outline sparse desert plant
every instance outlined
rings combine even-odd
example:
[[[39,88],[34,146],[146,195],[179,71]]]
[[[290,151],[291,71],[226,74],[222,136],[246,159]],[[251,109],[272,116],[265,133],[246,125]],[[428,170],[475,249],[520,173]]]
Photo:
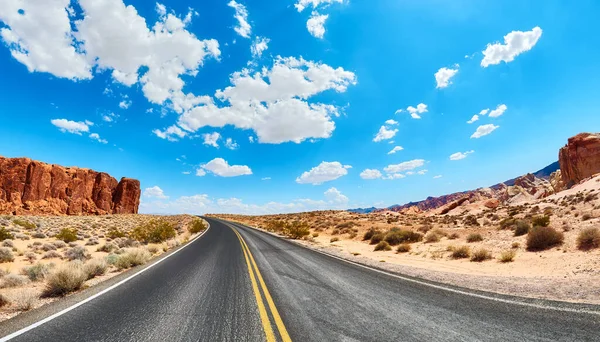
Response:
[[[513,249],[510,250],[508,250],[502,251],[499,257],[499,261],[503,263],[513,262],[516,255],[516,251]]]
[[[465,217],[463,221],[465,225],[470,226],[480,226],[480,225],[477,219],[474,215],[469,215]]]
[[[481,234],[477,233],[472,233],[467,236],[466,241],[470,243],[483,241],[483,238]]]
[[[147,246],[146,249],[152,254],[156,254],[159,250],[160,249],[156,246]]]
[[[100,243],[98,241],[97,238],[90,238],[85,244],[86,246],[97,245]]]
[[[6,295],[0,294],[0,308],[1,308],[10,304],[10,300],[5,296]]]
[[[57,249],[63,248],[67,246],[67,245],[64,241],[60,240],[51,242]]]
[[[55,250],[57,249],[55,245],[54,244],[46,243],[41,246],[41,248],[42,250],[47,252],[48,251]]]
[[[65,251],[65,256],[69,261],[78,260],[83,261],[88,259],[91,257],[88,251],[83,247],[79,246],[75,246]]]
[[[26,229],[35,229],[37,226],[33,223],[29,221],[22,219],[15,219],[14,218],[13,223]]]
[[[130,235],[134,239],[143,243],[160,243],[175,237],[177,233],[175,229],[172,224],[165,220],[161,219],[154,219],[147,222],[148,223],[141,224],[134,228]]]
[[[582,215],[581,218],[582,221],[586,221],[591,219],[592,218],[593,218],[591,214],[590,213],[586,213]]]
[[[87,276],[87,279],[91,279],[97,276],[100,276],[105,274],[108,267],[108,266],[107,262],[103,259],[92,259],[84,264],[84,270]]]
[[[419,233],[408,230],[392,229],[384,236],[384,241],[388,242],[392,247],[401,243],[409,243],[418,242],[423,239],[423,235]]]
[[[330,243],[336,242],[339,241],[339,237],[333,237],[330,239]]]
[[[43,254],[42,259],[60,258],[62,258],[62,255],[56,251],[52,250]]]
[[[115,265],[117,262],[119,258],[119,255],[115,254],[110,254],[105,257],[105,261],[106,261],[108,265]]]
[[[563,233],[556,230],[550,227],[538,226],[534,226],[527,235],[526,245],[527,251],[539,251],[548,249],[563,243],[564,237]]]
[[[319,234],[320,233],[316,232],[312,234],[312,237],[315,238],[319,236]]]
[[[517,220],[511,217],[512,218],[506,218],[500,221],[499,226],[500,224],[500,229],[504,230],[507,229],[512,229],[516,224]]]
[[[10,288],[22,286],[30,282],[28,277],[23,275],[9,273],[3,277],[0,283],[0,288]]]
[[[287,225],[286,229],[288,237],[292,238],[293,239],[300,239],[310,234],[309,226],[306,222],[298,221],[293,221],[292,223]]]
[[[397,249],[396,249],[398,253],[405,253],[410,251],[411,249],[411,245],[406,243],[401,243],[403,244],[398,245]]]
[[[388,251],[392,249],[392,247],[385,241],[381,241],[374,247],[374,251]]]
[[[0,247],[0,263],[10,262],[14,261],[14,257],[12,251],[7,247]]]
[[[2,241],[2,247],[10,247],[10,248],[14,247],[14,243],[12,239],[9,239]]]
[[[511,248],[516,249],[518,249],[520,247],[520,243],[518,242],[513,242],[511,246]]]
[[[87,278],[87,275],[83,268],[83,264],[80,262],[69,262],[71,263],[61,265],[51,272],[46,278],[46,285],[42,295],[44,297],[59,297],[78,290],[82,287]]]
[[[46,234],[45,234],[41,232],[37,231],[31,235],[33,236],[31,237],[38,239],[42,239],[47,237]]]
[[[434,227],[430,224],[422,224],[418,229],[418,231],[424,234],[428,232]]]
[[[1,227],[0,230],[0,241],[9,240],[10,240],[14,239],[14,235],[7,231],[5,227]]]
[[[548,226],[550,222],[550,217],[546,215],[542,215],[544,216],[537,216],[532,218],[532,224],[535,228],[535,226],[544,227],[548,227]]]
[[[68,228],[62,228],[59,233],[55,235],[55,238],[64,242],[67,243],[73,242],[77,240],[77,230]]]
[[[577,238],[577,249],[586,251],[600,247],[600,230],[595,227],[591,227],[585,229],[580,232]]]
[[[384,240],[385,236],[383,233],[377,233],[373,235],[372,236],[370,240],[370,244],[372,245],[377,244],[380,242]]]
[[[453,233],[449,235],[448,238],[450,240],[454,240],[459,238],[461,236],[457,233]]]
[[[363,236],[363,241],[369,240],[371,239],[373,235],[380,233],[380,231],[374,228],[370,228]]]
[[[27,252],[25,255],[26,259],[31,263],[32,263],[37,260],[37,257],[35,253],[33,252]]]
[[[527,234],[531,228],[529,223],[527,221],[521,220],[517,220],[515,225],[514,232],[514,236],[521,236]]]
[[[111,239],[121,238],[126,237],[126,234],[120,230],[114,227],[108,231],[108,232],[106,236]]]
[[[40,281],[44,279],[49,273],[51,267],[47,264],[39,263],[35,264],[35,265],[23,268],[21,271],[22,274],[27,276],[31,281]]]
[[[114,265],[120,270],[129,268],[144,264],[151,258],[150,254],[147,250],[139,248],[133,248],[120,255]]]
[[[440,237],[436,232],[430,231],[425,236],[425,243],[431,243],[438,242],[440,241]]]
[[[451,258],[455,259],[468,258],[470,257],[470,248],[467,246],[461,246],[459,247],[454,247],[451,254]]]
[[[27,311],[32,309],[35,305],[38,299],[38,295],[37,295],[36,291],[29,289],[22,289],[11,294],[10,298],[10,302],[12,302],[17,310],[22,311]]]
[[[189,225],[188,230],[191,234],[196,234],[201,232],[205,230],[206,228],[206,226],[203,221],[199,219],[196,219]]]
[[[471,256],[470,261],[475,262],[480,262],[491,259],[492,258],[491,254],[488,250],[484,248],[480,248],[473,252]]]

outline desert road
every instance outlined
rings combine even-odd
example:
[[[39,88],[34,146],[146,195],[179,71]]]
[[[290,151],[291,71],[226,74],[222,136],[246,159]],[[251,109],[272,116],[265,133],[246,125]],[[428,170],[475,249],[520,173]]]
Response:
[[[593,308],[582,306],[583,312],[577,311],[579,306],[554,307],[552,303],[520,304],[508,299],[495,299],[399,278],[349,263],[306,249],[286,240],[233,223],[207,218],[211,226],[204,235],[159,264],[121,285],[53,319],[12,337],[12,341],[330,341],[600,341],[600,316]]]

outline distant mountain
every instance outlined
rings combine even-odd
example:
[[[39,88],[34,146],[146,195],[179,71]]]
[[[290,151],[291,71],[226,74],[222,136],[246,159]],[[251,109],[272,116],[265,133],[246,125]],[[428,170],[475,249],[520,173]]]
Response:
[[[366,213],[370,213],[377,210],[377,208],[373,207],[369,208],[364,208],[348,209],[347,211],[355,213],[366,214]]]
[[[560,166],[558,161],[555,162],[547,166],[542,169],[535,172],[533,174],[535,177],[548,180],[549,179],[551,174],[556,171],[560,169]],[[515,181],[518,177],[506,181],[502,183],[508,186],[513,186]]]

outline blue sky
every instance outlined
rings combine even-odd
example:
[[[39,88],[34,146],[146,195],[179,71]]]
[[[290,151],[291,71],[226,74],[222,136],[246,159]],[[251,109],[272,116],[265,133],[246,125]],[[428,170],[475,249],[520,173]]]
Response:
[[[558,149],[573,135],[583,131],[598,131],[599,123],[600,55],[599,21],[600,5],[594,1],[396,1],[320,0],[182,1],[76,0],[32,1],[4,0],[0,5],[0,155],[11,157],[25,156],[50,163],[83,167],[139,179],[144,190],[140,211],[149,213],[208,212],[266,213],[390,205],[489,185],[539,169],[557,160]]]

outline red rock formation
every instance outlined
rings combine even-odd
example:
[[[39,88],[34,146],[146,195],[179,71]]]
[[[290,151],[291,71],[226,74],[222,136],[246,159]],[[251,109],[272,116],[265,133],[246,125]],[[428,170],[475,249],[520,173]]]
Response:
[[[559,160],[562,179],[564,184],[569,188],[587,178],[592,176],[600,171],[600,133],[581,133],[568,139],[568,143],[559,151]]]
[[[27,158],[8,158],[0,157],[0,214],[58,214],[77,215],[137,213],[141,191],[139,181],[133,179],[123,178],[119,181],[107,174],[87,169],[62,167],[31,160]]]

